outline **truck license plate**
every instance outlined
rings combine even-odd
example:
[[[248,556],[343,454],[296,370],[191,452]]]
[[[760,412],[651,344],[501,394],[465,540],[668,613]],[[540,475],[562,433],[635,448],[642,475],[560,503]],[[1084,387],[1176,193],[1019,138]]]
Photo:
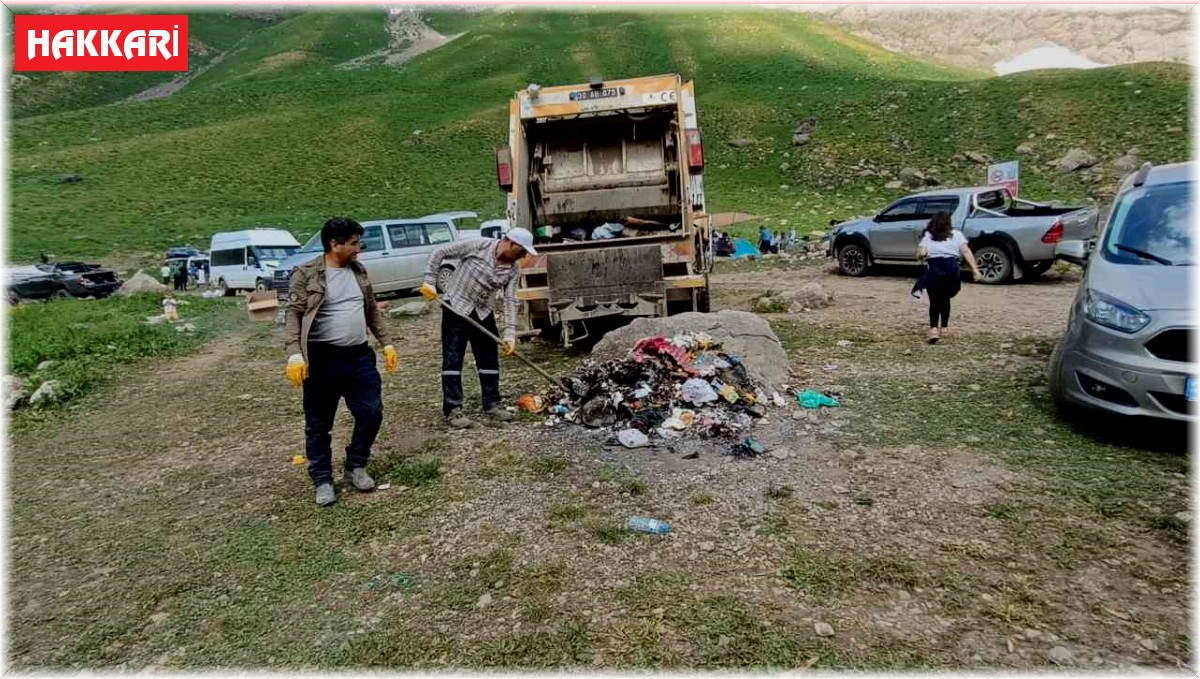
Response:
[[[623,92],[624,88],[603,88],[597,89],[571,92],[568,97],[572,101],[586,101],[605,98],[611,98],[620,96]]]
[[[1187,402],[1195,402],[1198,400],[1197,396],[1197,378],[1193,376],[1187,377],[1185,385],[1185,397]]]

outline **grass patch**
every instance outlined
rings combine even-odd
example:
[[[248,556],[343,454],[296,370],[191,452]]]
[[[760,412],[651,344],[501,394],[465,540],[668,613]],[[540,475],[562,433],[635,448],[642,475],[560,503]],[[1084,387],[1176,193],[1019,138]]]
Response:
[[[125,372],[131,364],[147,358],[176,356],[198,347],[213,337],[218,327],[238,327],[236,301],[187,297],[188,304],[180,307],[181,320],[194,324],[195,332],[178,332],[175,326],[167,323],[150,325],[145,322],[147,317],[161,313],[160,296],[140,295],[129,298],[112,297],[99,300],[57,300],[42,304],[28,304],[9,308],[9,373],[28,380],[27,391],[30,396],[43,381],[58,380],[62,396],[56,403],[62,404],[87,394]],[[38,366],[47,361],[53,362],[46,370],[38,371]]]
[[[711,492],[705,491],[701,491],[692,494],[689,498],[689,503],[693,506],[705,506],[710,504],[715,500],[715,496]]]
[[[570,468],[571,464],[570,458],[564,455],[552,454],[548,455],[540,455],[534,458],[530,463],[530,468],[536,477],[543,479],[548,479]]]
[[[386,482],[411,487],[416,487],[436,482],[441,476],[441,461],[435,458],[423,459],[414,459],[404,455],[394,454],[383,457],[375,457],[370,462],[370,472],[377,482]]]
[[[782,571],[781,576],[787,583],[807,596],[819,600],[830,600],[841,596],[855,589],[876,589],[886,586],[911,588],[925,583],[927,578],[911,559],[893,556],[869,557],[865,558],[834,556],[821,552],[799,548]]]
[[[791,486],[785,485],[781,485],[777,486],[772,483],[768,488],[765,494],[767,498],[778,500],[790,498],[794,495],[794,490]]]
[[[567,503],[554,506],[549,510],[548,515],[551,520],[555,522],[573,522],[583,518],[587,513],[587,509],[585,505],[574,503]]]
[[[631,533],[627,530],[624,524],[611,519],[594,518],[586,522],[587,529],[594,539],[603,544],[616,545],[623,543],[632,537]]]

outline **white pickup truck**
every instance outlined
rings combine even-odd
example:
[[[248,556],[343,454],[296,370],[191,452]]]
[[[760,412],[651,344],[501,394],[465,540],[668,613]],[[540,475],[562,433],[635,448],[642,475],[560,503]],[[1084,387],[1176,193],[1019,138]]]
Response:
[[[1060,207],[1013,198],[1005,187],[974,187],[936,190],[907,196],[892,203],[875,215],[836,224],[827,237],[829,245],[827,255],[835,258],[843,274],[863,277],[874,264],[917,262],[918,244],[931,217],[938,212],[948,212],[954,227],[965,235],[976,258],[984,284],[995,284],[1038,277],[1054,264],[1056,244],[1064,240],[1086,240],[1096,235],[1097,211],[1095,207]]]

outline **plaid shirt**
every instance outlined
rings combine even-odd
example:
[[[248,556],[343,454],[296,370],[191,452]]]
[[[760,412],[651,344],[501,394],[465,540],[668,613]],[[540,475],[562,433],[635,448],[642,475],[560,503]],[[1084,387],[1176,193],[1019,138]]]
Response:
[[[424,283],[436,286],[437,273],[444,259],[458,259],[459,264],[443,296],[447,303],[457,312],[466,317],[473,310],[482,321],[492,313],[497,290],[503,289],[504,319],[504,339],[515,340],[516,334],[517,299],[516,294],[520,274],[519,265],[498,263],[495,254],[496,240],[487,238],[464,240],[437,248],[430,255],[424,277]]]

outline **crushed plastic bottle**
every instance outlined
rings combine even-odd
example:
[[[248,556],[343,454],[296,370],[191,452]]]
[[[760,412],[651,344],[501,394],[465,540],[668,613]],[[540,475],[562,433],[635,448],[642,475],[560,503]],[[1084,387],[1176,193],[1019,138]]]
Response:
[[[627,524],[627,529],[631,531],[645,533],[663,535],[669,534],[671,527],[669,522],[652,518],[635,516],[628,519]]]

